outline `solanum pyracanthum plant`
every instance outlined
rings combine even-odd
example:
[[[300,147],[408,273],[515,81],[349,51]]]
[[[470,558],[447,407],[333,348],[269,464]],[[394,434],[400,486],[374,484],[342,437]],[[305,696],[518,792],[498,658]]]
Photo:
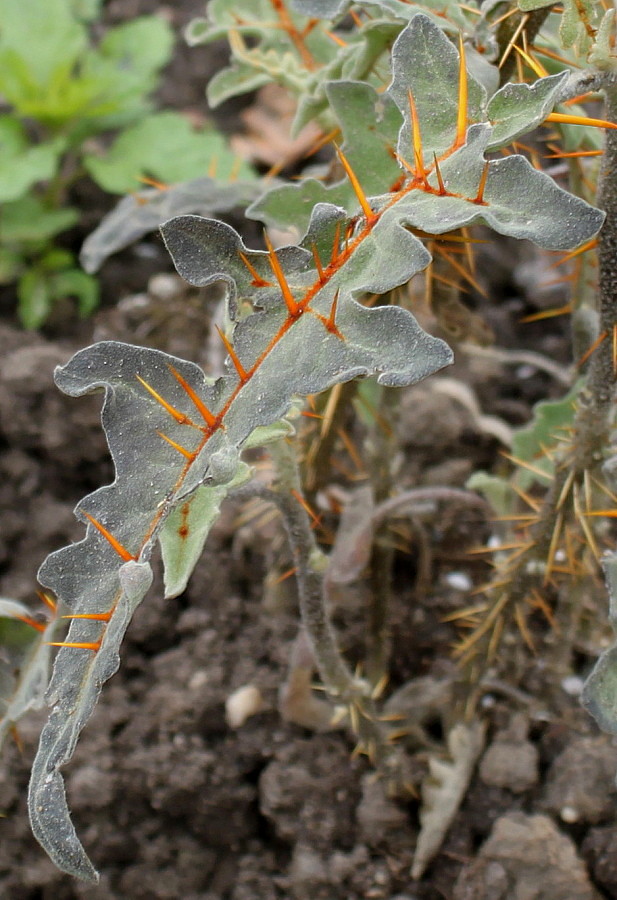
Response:
[[[98,877],[71,824],[61,773],[106,681],[118,668],[120,645],[131,618],[152,583],[151,557],[156,544],[161,546],[167,597],[183,591],[226,494],[250,483],[251,469],[242,456],[247,447],[268,446],[277,476],[269,493],[286,522],[295,566],[303,623],[324,689],[337,708],[347,712],[359,746],[379,765],[395,766],[384,723],[375,712],[376,684],[351,672],[337,645],[324,600],[328,562],[312,534],[293,446],[292,405],[351,380],[373,378],[383,386],[408,386],[450,364],[453,353],[444,341],[424,332],[410,311],[395,304],[396,291],[432,264],[431,250],[441,236],[462,240],[475,223],[550,250],[574,251],[595,242],[603,224],[613,233],[617,189],[599,191],[598,208],[563,188],[515,148],[521,136],[550,120],[556,128],[583,127],[583,138],[565,137],[585,152],[600,128],[614,129],[616,92],[610,15],[590,2],[579,15],[566,3],[571,53],[579,52],[577,73],[552,53],[549,72],[540,61],[538,30],[552,12],[538,3],[438,4],[382,0],[353,4],[339,0],[308,0],[288,6],[281,0],[211,1],[206,19],[193,23],[188,36],[192,44],[228,36],[232,63],[214,78],[207,93],[212,104],[276,80],[297,98],[296,130],[313,120],[336,145],[327,176],[268,182],[246,215],[298,235],[298,242],[275,249],[266,233],[264,250],[249,249],[235,230],[221,221],[185,214],[163,223],[162,235],[179,273],[194,286],[225,283],[228,326],[219,334],[227,355],[227,372],[210,378],[195,364],[155,350],[110,341],[86,347],[55,372],[57,386],[72,397],[103,390],[102,421],[115,467],[115,481],[82,499],[75,512],[86,528],[84,540],[52,553],[40,568],[40,582],[67,611],[71,626],[64,640],[38,639],[41,654],[59,646],[46,698],[51,710],[32,770],[29,805],[34,834],[61,869],[92,882]],[[610,352],[617,322],[608,294],[609,263],[600,250],[600,335],[585,387],[580,387],[572,434],[594,434],[588,453],[573,437],[553,468],[552,485],[526,525],[528,540],[499,562],[508,577],[486,587],[487,603],[459,655],[472,659],[487,640],[494,651],[496,630],[532,596],[538,554],[549,573],[568,518],[592,528],[581,512],[581,487],[601,470],[599,451],[610,432],[614,367]],[[588,90],[606,91],[608,121],[586,119],[582,111],[555,112],[561,102]],[[591,20],[595,40],[580,38]],[[12,722],[22,710],[12,705]]]

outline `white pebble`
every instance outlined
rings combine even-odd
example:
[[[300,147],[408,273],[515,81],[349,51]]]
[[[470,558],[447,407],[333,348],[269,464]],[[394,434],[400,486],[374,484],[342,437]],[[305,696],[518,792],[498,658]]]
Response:
[[[453,589],[464,592],[470,590],[472,586],[472,581],[466,573],[462,572],[451,572],[446,575],[445,578],[446,583]]]
[[[226,720],[229,727],[236,729],[242,726],[248,718],[263,710],[264,706],[264,700],[258,688],[253,685],[246,685],[239,688],[228,697],[225,704],[226,714]]]

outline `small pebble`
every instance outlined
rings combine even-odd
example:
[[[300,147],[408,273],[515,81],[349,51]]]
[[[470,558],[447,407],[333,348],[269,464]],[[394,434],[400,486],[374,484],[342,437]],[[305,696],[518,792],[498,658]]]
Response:
[[[445,578],[446,583],[452,588],[462,592],[469,591],[472,586],[472,581],[466,573],[462,572],[451,572],[446,575]]]

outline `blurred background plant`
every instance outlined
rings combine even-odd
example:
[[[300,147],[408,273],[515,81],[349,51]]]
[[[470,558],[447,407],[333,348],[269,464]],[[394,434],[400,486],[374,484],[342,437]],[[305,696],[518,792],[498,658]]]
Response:
[[[143,16],[100,33],[101,0],[0,0],[0,284],[16,284],[18,315],[25,328],[37,328],[45,322],[55,301],[65,296],[75,297],[80,315],[89,315],[99,302],[99,281],[77,265],[73,252],[65,246],[65,233],[79,223],[82,212],[72,201],[71,188],[87,175],[106,192],[122,195],[138,189],[142,178],[165,184],[204,176],[217,160],[217,174],[224,176],[234,173],[225,142],[213,128],[195,129],[184,116],[174,112],[155,112],[152,96],[158,85],[161,71],[171,58],[175,39],[171,28],[161,16]]]

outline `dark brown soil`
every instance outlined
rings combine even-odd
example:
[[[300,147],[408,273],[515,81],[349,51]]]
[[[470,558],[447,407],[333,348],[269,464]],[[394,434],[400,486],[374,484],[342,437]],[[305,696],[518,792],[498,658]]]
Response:
[[[544,632],[546,655],[516,651],[516,667],[492,673],[480,705],[487,727],[486,744],[466,796],[438,855],[419,882],[409,874],[420,823],[418,798],[390,801],[367,759],[353,755],[353,739],[343,730],[320,734],[284,721],[277,708],[299,622],[292,578],[276,590],[263,591],[267,574],[286,565],[279,524],[263,520],[238,526],[241,504],[228,502],[185,594],[167,602],[156,587],[138,611],[125,640],[121,670],[106,687],[65,776],[76,828],[102,879],[94,889],[58,872],[31,836],[25,806],[28,773],[44,716],[30,716],[19,727],[21,747],[9,740],[0,762],[0,897],[10,900],[428,900],[591,900],[617,897],[617,829],[613,780],[617,750],[580,708],[577,695],[596,648],[579,645],[564,669],[550,668],[560,636]],[[82,536],[71,510],[81,496],[113,478],[98,418],[99,398],[68,399],[53,387],[53,368],[90,340],[110,337],[157,346],[208,365],[209,320],[216,300],[184,289],[174,280],[147,282],[154,272],[171,268],[155,237],[145,243],[155,251],[128,250],[102,272],[107,297],[126,298],[118,307],[106,306],[91,322],[76,324],[69,309],[59,311],[42,336],[22,333],[9,320],[0,325],[0,595],[31,602],[38,568],[46,553]],[[425,594],[417,591],[420,565],[417,543],[395,559],[390,685],[385,696],[404,686],[451,684],[454,668],[447,655],[456,633],[443,617],[467,602],[460,578],[479,583],[487,571],[463,552],[486,535],[486,518],[474,511],[449,507],[425,527],[432,547],[431,585]],[[459,399],[421,384],[401,393],[401,485],[463,485],[473,470],[498,464],[500,444]],[[558,303],[537,291],[541,264],[531,248],[496,243],[491,247],[492,302],[477,301],[500,347],[524,346],[561,361],[567,360],[567,333],[557,320],[521,331],[519,320],[526,311]],[[473,390],[484,412],[514,427],[529,418],[532,403],[563,390],[549,375],[528,367],[513,379],[511,366],[462,355],[447,375]],[[198,108],[212,58],[203,51],[184,51],[171,69],[161,96],[166,104]],[[363,659],[366,612],[362,590],[348,592],[336,616],[342,644],[353,662]],[[236,729],[227,724],[226,701],[239,687],[257,687],[263,707]],[[452,717],[446,691],[425,722],[430,739],[442,746]],[[110,23],[157,7],[153,0],[113,0],[106,5]],[[427,753],[408,740],[410,779],[417,787],[425,770]],[[201,3],[185,0],[165,9],[177,25],[202,11]]]

